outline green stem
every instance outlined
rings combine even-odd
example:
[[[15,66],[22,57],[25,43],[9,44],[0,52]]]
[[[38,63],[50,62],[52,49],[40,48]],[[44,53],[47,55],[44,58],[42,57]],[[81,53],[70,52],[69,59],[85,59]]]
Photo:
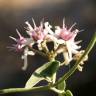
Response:
[[[59,94],[65,93],[64,92],[64,90],[59,90],[54,87],[53,87],[49,89]]]
[[[92,49],[94,46],[96,42],[96,32],[95,32],[89,44],[84,53],[81,57],[70,70],[62,77],[52,86],[56,86],[60,83],[67,79],[74,73],[77,68],[77,67],[84,58],[85,56],[89,54],[89,53]]]
[[[42,86],[30,88],[31,89],[25,88],[12,88],[0,90],[0,94],[11,93],[23,92],[36,91],[49,90],[50,88],[50,86],[46,85],[48,86]]]
[[[48,57],[47,58],[49,57],[44,53],[31,47],[30,49],[35,53],[40,55],[44,57]]]

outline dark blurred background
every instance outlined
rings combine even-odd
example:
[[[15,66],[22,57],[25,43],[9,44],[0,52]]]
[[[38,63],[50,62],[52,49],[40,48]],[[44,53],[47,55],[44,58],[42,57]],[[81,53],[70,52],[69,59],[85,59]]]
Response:
[[[49,21],[53,26],[58,25],[62,26],[62,21],[64,17],[66,18],[66,22],[67,26],[71,26],[75,21],[77,23],[76,27],[80,30],[84,29],[84,31],[79,33],[79,34],[76,39],[78,40],[82,40],[84,41],[80,44],[82,45],[82,49],[86,48],[92,36],[96,30],[96,0],[0,0],[0,89],[7,88],[20,87],[24,87],[25,84],[28,79],[36,68],[46,61],[46,60],[39,56],[38,55],[34,57],[29,57],[29,65],[26,71],[22,71],[21,68],[23,66],[23,62],[21,58],[22,53],[18,53],[11,51],[5,47],[12,45],[10,44],[15,43],[11,40],[10,40],[8,36],[12,36],[17,37],[17,35],[15,30],[16,28],[22,33],[20,34],[26,35],[24,28],[25,24],[23,23],[28,20],[32,25],[31,17],[32,18],[33,17],[35,19],[37,26],[43,17],[45,21]],[[67,89],[68,88],[73,91],[74,96],[92,96],[96,96],[96,50],[96,46],[95,46],[89,55],[89,60],[85,63],[84,67],[83,72],[80,72],[76,71],[75,74],[70,77],[67,83],[68,83]],[[43,92],[35,92],[37,93],[32,92],[11,94],[0,95],[1,96],[50,96],[56,96],[58,95],[50,91],[45,91]],[[60,71],[59,73],[60,75],[64,72]]]

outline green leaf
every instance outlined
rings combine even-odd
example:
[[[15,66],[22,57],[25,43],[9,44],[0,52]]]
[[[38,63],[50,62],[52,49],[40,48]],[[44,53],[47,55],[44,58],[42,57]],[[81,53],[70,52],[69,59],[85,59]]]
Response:
[[[73,96],[72,92],[69,90],[68,89],[65,93],[65,96]]]
[[[50,78],[55,74],[59,67],[60,62],[58,61],[52,61],[47,63],[46,63],[42,65],[42,66],[35,70],[35,71],[32,75],[27,82],[25,86],[25,88],[31,88],[42,80],[43,80],[48,77]]]
[[[66,84],[65,80],[59,84],[58,85],[58,89],[61,90],[65,90],[66,86]],[[65,96],[64,93],[62,93],[57,96]]]
[[[58,89],[61,90],[65,90],[66,86],[66,84],[65,80],[59,84],[58,85]]]
[[[41,66],[43,67],[39,69],[43,69],[43,68],[45,69],[41,71],[40,74],[41,76],[46,77],[52,77],[54,73],[58,70],[60,62],[59,64],[59,61],[54,61],[50,62],[46,64],[43,66]]]

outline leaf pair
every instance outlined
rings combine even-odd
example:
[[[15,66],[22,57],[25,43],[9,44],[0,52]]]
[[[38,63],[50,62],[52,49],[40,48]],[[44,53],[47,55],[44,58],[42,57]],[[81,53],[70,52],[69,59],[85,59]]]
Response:
[[[34,86],[42,80],[46,80],[46,78],[49,78],[51,81],[52,76],[55,74],[59,67],[60,62],[58,61],[52,61],[44,64],[36,70],[35,71],[32,75],[27,82],[25,86],[25,88],[32,88]]]

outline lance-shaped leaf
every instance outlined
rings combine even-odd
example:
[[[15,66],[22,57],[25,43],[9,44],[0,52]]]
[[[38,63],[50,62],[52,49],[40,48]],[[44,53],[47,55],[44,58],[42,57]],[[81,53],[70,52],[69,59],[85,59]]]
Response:
[[[65,79],[64,81],[58,84],[58,89],[62,91],[64,90],[65,91],[66,85]],[[66,93],[64,92],[65,93],[61,93],[57,96],[66,96],[64,94]]]
[[[61,90],[65,90],[66,86],[66,84],[65,80],[59,84],[58,85],[58,89]]]
[[[25,86],[25,88],[31,88],[41,81],[41,80],[45,80],[47,77],[50,78],[55,74],[59,67],[60,62],[58,61],[52,61],[44,64],[36,70],[35,71],[32,75],[27,82]]]

